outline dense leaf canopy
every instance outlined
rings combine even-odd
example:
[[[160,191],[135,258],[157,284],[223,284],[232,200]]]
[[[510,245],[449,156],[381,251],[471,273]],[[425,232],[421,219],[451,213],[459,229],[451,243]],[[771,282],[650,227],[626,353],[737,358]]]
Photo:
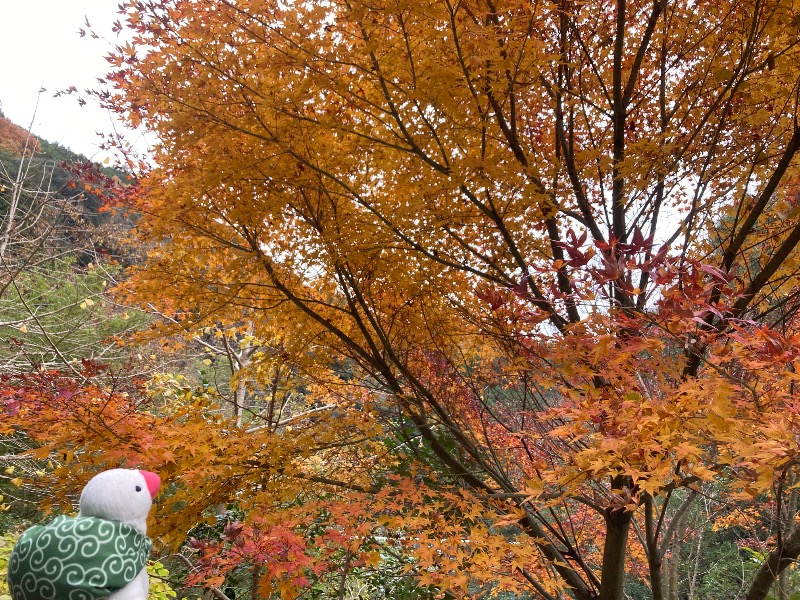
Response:
[[[114,53],[105,103],[157,135],[159,142],[135,207],[144,214],[140,231],[152,252],[123,291],[167,316],[168,329],[191,335],[211,330],[256,350],[238,382],[257,393],[246,419],[208,421],[210,396],[184,395],[184,407],[127,431],[158,431],[144,443],[119,444],[97,457],[134,456],[171,477],[179,492],[161,508],[161,529],[180,542],[187,526],[215,504],[237,504],[243,520],[214,543],[196,542],[206,577],[220,577],[241,564],[260,564],[263,584],[290,596],[333,568],[377,567],[396,550],[419,582],[461,596],[506,590],[582,600],[622,598],[625,573],[647,582],[655,599],[664,597],[663,569],[682,516],[698,494],[713,497],[725,522],[759,529],[764,561],[748,584],[747,599],[765,598],[774,579],[800,552],[800,533],[790,512],[798,451],[796,244],[800,241],[798,85],[800,4],[794,0],[691,1],[645,0],[395,0],[303,2],[268,0],[156,0],[123,3],[133,42]],[[269,401],[284,389],[280,411]]]

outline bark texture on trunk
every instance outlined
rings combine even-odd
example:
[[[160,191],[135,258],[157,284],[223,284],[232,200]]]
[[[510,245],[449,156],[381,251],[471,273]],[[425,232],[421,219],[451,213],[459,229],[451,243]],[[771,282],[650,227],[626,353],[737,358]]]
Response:
[[[622,600],[624,596],[625,568],[627,551],[627,539],[633,514],[622,509],[613,509],[606,514],[606,536],[604,548],[599,600]]]

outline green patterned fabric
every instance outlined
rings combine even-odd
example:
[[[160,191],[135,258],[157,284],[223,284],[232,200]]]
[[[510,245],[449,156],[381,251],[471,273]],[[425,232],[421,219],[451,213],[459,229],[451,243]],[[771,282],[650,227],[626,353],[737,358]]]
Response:
[[[12,551],[8,567],[8,582],[13,600],[99,600],[124,587],[133,580],[146,564],[152,543],[146,536],[131,526],[119,522],[92,517],[73,517],[61,516],[46,525],[31,527],[22,534]]]

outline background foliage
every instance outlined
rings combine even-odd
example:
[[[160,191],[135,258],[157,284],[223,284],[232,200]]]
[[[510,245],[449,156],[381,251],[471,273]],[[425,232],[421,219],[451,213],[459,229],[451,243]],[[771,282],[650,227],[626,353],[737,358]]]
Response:
[[[63,483],[46,504],[64,507],[92,472],[114,464],[142,465],[159,472],[167,484],[153,529],[185,586],[217,596],[281,597],[375,595],[568,598],[788,597],[796,590],[792,565],[800,554],[797,508],[798,411],[797,245],[800,241],[798,81],[800,6],[795,0],[748,0],[734,4],[658,0],[325,2],[158,0],[123,2],[120,27],[131,29],[136,42],[115,49],[100,101],[159,138],[150,165],[131,161],[137,184],[119,185],[83,169],[91,192],[106,190],[107,207],[137,215],[137,257],[116,289],[117,302],[149,311],[154,326],[135,343],[161,344],[129,377],[92,361],[55,360],[44,368],[8,374],[1,389],[5,434],[30,444],[29,461],[53,462],[46,472]],[[24,248],[39,240],[22,227],[6,238]],[[195,349],[204,354],[169,364],[167,356]],[[49,196],[33,193],[27,206],[39,206]]]

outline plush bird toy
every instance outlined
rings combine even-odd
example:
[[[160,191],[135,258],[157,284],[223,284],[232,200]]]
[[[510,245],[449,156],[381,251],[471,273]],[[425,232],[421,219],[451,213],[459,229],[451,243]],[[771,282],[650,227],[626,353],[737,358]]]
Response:
[[[13,600],[147,600],[149,584],[146,568],[147,559],[152,543],[146,536],[146,519],[161,482],[157,475],[147,471],[114,469],[97,474],[83,489],[80,499],[80,511],[77,517],[60,516],[45,525],[31,527],[23,533],[13,549],[8,566],[8,583]]]

